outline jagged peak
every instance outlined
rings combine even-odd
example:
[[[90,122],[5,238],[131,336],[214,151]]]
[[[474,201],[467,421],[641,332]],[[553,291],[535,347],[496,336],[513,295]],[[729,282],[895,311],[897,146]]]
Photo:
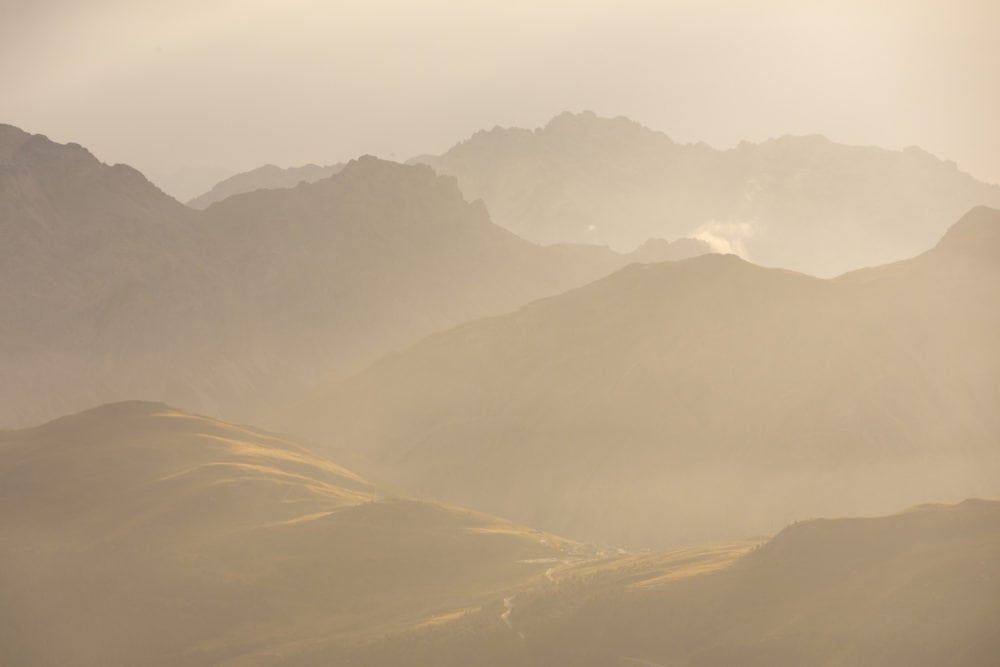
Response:
[[[550,119],[546,125],[535,130],[536,133],[572,133],[584,131],[607,130],[624,130],[646,134],[666,135],[651,129],[646,126],[623,115],[612,117],[601,116],[590,110],[585,110],[578,112],[564,111]]]
[[[74,142],[62,144],[50,140],[46,135],[29,133],[12,125],[0,124],[0,164],[25,163],[48,160],[57,157],[64,157],[71,156],[78,159],[82,158],[97,163],[97,158],[88,150],[79,144]]]
[[[373,155],[367,154],[348,161],[337,176],[346,179],[384,179],[388,178],[397,179],[418,179],[428,181],[448,181],[455,182],[454,178],[446,176],[440,176],[428,165],[421,163],[407,164],[383,159]]]
[[[9,151],[18,148],[32,136],[32,135],[13,125],[0,123],[0,159]]]
[[[248,201],[259,201],[258,197],[283,199],[289,197],[321,197],[340,191],[368,192],[370,196],[381,197],[396,193],[435,193],[431,196],[449,200],[466,201],[460,190],[456,179],[451,176],[437,174],[430,166],[420,163],[408,164],[382,159],[372,155],[362,155],[346,163],[340,171],[326,178],[314,182],[303,181],[290,188],[263,188],[231,195],[222,200],[210,204],[209,209],[234,206],[246,206]],[[481,205],[473,205],[473,209],[486,208]]]
[[[91,216],[97,214],[92,205],[102,206],[98,202],[111,190],[117,190],[121,194],[128,193],[120,201],[130,200],[133,206],[139,198],[147,203],[157,201],[168,207],[176,205],[172,212],[182,215],[182,205],[157,187],[139,170],[125,163],[109,164],[101,161],[85,147],[76,142],[59,143],[51,140],[45,135],[28,133],[14,126],[0,124],[0,167],[32,170],[40,183],[54,193],[70,182],[87,183],[84,196],[76,195],[74,199],[54,202],[74,217],[84,216],[87,210]],[[99,190],[104,193],[91,199],[90,195]]]
[[[567,110],[560,113],[549,120],[543,129],[553,129],[563,127],[577,126],[602,120],[595,112],[588,110],[584,110],[580,112],[572,112]]]

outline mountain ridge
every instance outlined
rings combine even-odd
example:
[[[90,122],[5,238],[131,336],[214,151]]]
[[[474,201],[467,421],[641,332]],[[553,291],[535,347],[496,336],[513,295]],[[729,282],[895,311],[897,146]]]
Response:
[[[259,189],[269,189],[293,187],[302,182],[314,182],[331,176],[339,172],[344,167],[343,163],[322,166],[311,163],[297,167],[282,168],[269,164],[231,176],[214,185],[210,190],[187,201],[187,206],[201,210],[230,196]]]
[[[867,514],[917,502],[998,493],[992,471],[1000,464],[993,444],[1000,425],[991,405],[1000,400],[1000,365],[995,342],[996,312],[987,306],[1000,298],[1000,262],[994,248],[977,242],[959,252],[950,240],[913,259],[825,280],[786,270],[761,268],[732,255],[711,255],[675,262],[630,266],[594,283],[530,304],[513,313],[466,324],[432,336],[338,384],[331,384],[283,416],[282,423],[358,452],[370,468],[415,493],[487,510],[576,538],[638,547],[736,537],[770,531],[801,513]],[[1000,228],[1000,210],[976,209],[955,228],[965,234]],[[650,516],[647,507],[678,504],[688,507],[685,516]]]
[[[155,399],[243,421],[266,407],[289,402],[318,379],[350,373],[386,352],[463,321],[510,310],[529,301],[598,278],[633,260],[604,248],[536,246],[493,224],[482,203],[467,202],[450,177],[438,176],[429,167],[401,165],[365,156],[346,165],[343,173],[295,187],[241,193],[198,212],[164,194],[133,169],[103,165],[83,148],[68,147],[9,127],[1,133],[7,159],[0,164],[0,308],[19,315],[0,324],[0,357],[9,381],[1,392],[0,425],[21,425],[103,402],[132,398]],[[652,257],[686,256],[709,248],[690,244],[652,246]]]
[[[622,117],[605,119],[590,112],[578,114],[564,112],[537,129],[499,128],[475,134],[439,156],[425,155],[411,159],[457,177],[466,196],[485,199],[495,222],[535,242],[586,242],[606,244],[620,251],[634,248],[648,237],[697,237],[713,242],[717,251],[737,252],[759,264],[784,267],[824,277],[903,259],[925,249],[946,230],[940,220],[953,220],[975,205],[1000,206],[1000,185],[979,182],[950,163],[912,146],[899,152],[875,147],[841,145],[820,135],[786,136],[719,150],[702,143],[677,144],[666,135]]]

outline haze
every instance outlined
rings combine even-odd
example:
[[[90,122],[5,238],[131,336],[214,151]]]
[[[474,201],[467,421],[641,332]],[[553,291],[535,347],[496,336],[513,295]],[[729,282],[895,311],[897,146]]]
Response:
[[[859,667],[995,667],[1000,664],[1000,338],[1000,7],[994,2],[427,2],[0,0],[0,667],[551,667]]]
[[[284,0],[141,2],[64,0],[4,1],[0,33],[0,117],[27,130],[86,145],[103,161],[133,164],[181,200],[198,195],[224,176],[265,164],[335,163],[366,153],[402,160],[420,153],[438,153],[478,129],[495,125],[535,127],[566,108],[627,116],[685,142],[704,141],[721,148],[781,135],[819,133],[844,143],[900,148],[916,144],[986,181],[1000,183],[1000,48],[996,39],[1000,4],[990,0],[754,2],[506,2],[502,3]]]

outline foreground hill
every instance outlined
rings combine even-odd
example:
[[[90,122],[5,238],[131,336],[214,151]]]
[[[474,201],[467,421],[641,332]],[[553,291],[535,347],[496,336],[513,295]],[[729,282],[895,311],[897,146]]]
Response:
[[[446,627],[432,628],[357,651],[348,664],[531,667],[557,664],[584,667],[627,667],[681,665],[691,667],[758,666],[762,667],[888,665],[988,667],[1000,656],[1000,638],[995,631],[1000,621],[1000,501],[970,500],[957,505],[920,507],[902,514],[868,519],[817,520],[795,524],[747,555],[733,561],[733,549],[688,550],[626,557],[560,570],[553,578],[521,591],[512,602],[509,628],[489,613],[473,614]]]
[[[146,665],[273,664],[290,660],[307,649],[333,651],[394,635],[502,598],[508,588],[544,571],[546,559],[565,558],[576,546],[484,515],[439,505],[373,495],[373,484],[281,436],[175,411],[165,405],[133,402],[109,405],[27,430],[0,432],[0,661],[4,665]]]
[[[785,137],[720,151],[703,144],[678,144],[665,135],[624,118],[606,119],[587,113],[562,113],[540,129],[502,128],[480,132],[441,155],[414,158],[441,173],[456,176],[466,197],[484,199],[495,222],[526,238],[542,243],[591,242],[628,250],[649,237],[700,236],[715,243],[718,250],[738,252],[758,264],[788,268],[824,277],[902,259],[927,249],[945,230],[948,223],[976,205],[1000,206],[1000,187],[979,182],[950,164],[914,147],[899,151],[841,145],[819,136]]]
[[[289,168],[282,168],[269,164],[249,171],[236,174],[216,184],[208,191],[188,201],[187,205],[196,209],[204,209],[231,196],[261,189],[274,189],[291,188],[303,182],[310,183],[330,177],[343,169],[344,163],[323,166],[312,164]]]
[[[764,533],[802,517],[880,512],[926,500],[944,501],[1000,493],[1000,308],[1000,211],[982,208],[971,211],[930,251],[914,259],[829,280],[755,266],[733,256],[712,255],[679,262],[632,266],[596,283],[534,303],[511,314],[474,322],[430,338],[311,398],[283,423],[361,452],[370,468],[412,492],[480,509],[569,536],[624,545],[656,545]]]
[[[30,429],[0,432],[0,654],[0,663],[16,665],[428,665],[693,665],[991,665],[1000,647],[994,630],[1000,618],[1000,502],[970,500],[954,506],[923,506],[899,515],[872,519],[817,520],[797,523],[764,544],[740,543],[632,554],[600,552],[489,516],[451,507],[399,498],[283,436],[177,411],[163,404],[132,402],[108,405]]]
[[[378,355],[469,319],[506,312],[541,296],[557,293],[610,273],[633,259],[603,248],[565,245],[549,248],[535,246],[492,224],[482,204],[465,202],[452,178],[438,177],[427,166],[407,166],[366,157],[351,162],[333,177],[284,189],[260,190],[233,196],[201,213],[170,199],[128,166],[105,166],[80,146],[58,144],[9,126],[0,126],[0,311],[9,315],[0,321],[0,363],[5,380],[0,387],[0,426],[25,425],[107,401],[140,398],[161,400],[231,418],[249,418],[263,407],[299,394],[315,380],[358,370]],[[649,244],[639,260],[688,256],[707,249],[687,242]]]

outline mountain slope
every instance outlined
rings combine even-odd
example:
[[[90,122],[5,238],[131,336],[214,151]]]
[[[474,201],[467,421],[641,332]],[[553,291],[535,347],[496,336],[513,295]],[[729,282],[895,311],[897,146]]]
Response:
[[[945,225],[976,205],[1000,206],[1000,187],[979,182],[918,148],[895,151],[837,144],[820,136],[784,137],[721,151],[702,144],[682,144],[625,118],[605,119],[588,112],[579,114],[563,113],[540,129],[501,128],[480,132],[440,156],[420,156],[412,161],[427,163],[440,173],[454,175],[466,196],[485,200],[495,222],[528,239],[543,243],[592,242],[627,250],[649,237],[699,236],[714,243],[717,250],[739,253],[758,264],[787,268],[826,277],[865,266],[879,265],[912,256],[930,246],[945,230]]]
[[[919,507],[901,514],[876,518],[805,521],[791,526],[753,552],[718,568],[718,551],[693,549],[668,553],[633,556],[562,570],[554,582],[543,582],[518,594],[510,621],[526,637],[522,640],[490,615],[476,613],[446,629],[431,630],[357,651],[354,662],[384,666],[429,664],[522,667],[562,664],[623,667],[681,665],[692,667],[827,665],[955,665],[984,667],[995,664],[1000,645],[995,629],[1000,620],[1000,501],[969,500],[956,505]]]
[[[345,647],[407,630],[440,616],[480,605],[547,567],[540,559],[565,557],[572,544],[494,518],[448,507],[378,495],[369,482],[281,436],[179,412],[160,404],[133,402],[105,406],[27,430],[0,432],[0,629],[0,663],[28,665],[161,664],[167,665],[268,664],[287,661],[306,649]]]
[[[289,168],[281,168],[269,164],[249,171],[236,174],[216,184],[208,191],[188,201],[187,205],[193,208],[202,210],[231,196],[261,189],[274,189],[291,188],[303,182],[310,183],[330,177],[343,169],[344,165],[339,163],[332,165],[322,166],[311,164]]]
[[[506,516],[565,535],[626,545],[654,545],[762,533],[804,516],[877,512],[926,500],[945,501],[997,493],[1000,476],[1000,313],[992,304],[1000,303],[1000,211],[982,208],[971,211],[930,251],[914,259],[829,280],[754,266],[734,256],[712,255],[674,263],[635,265],[590,285],[534,303],[511,314],[474,322],[430,338],[315,396],[283,422],[366,455],[369,467],[411,491]]]
[[[6,380],[0,388],[0,424],[8,426],[55,414],[67,403],[79,408],[100,392],[103,379],[98,371],[104,355],[116,355],[138,346],[138,340],[148,336],[153,349],[163,338],[162,334],[177,317],[176,302],[184,300],[197,307],[203,287],[219,280],[208,237],[192,212],[157,189],[138,172],[124,165],[105,166],[76,144],[61,145],[6,125],[0,127],[0,310],[6,315],[0,323],[0,363]]]
[[[0,202],[6,234],[24,230],[28,220],[45,224],[46,231],[53,232],[61,225],[91,226],[114,222],[125,226],[122,231],[128,231],[132,225],[152,219],[161,222],[183,218],[185,207],[160,191],[135,170],[125,165],[109,166],[99,162],[90,152],[77,144],[56,144],[42,135],[29,134],[11,125],[0,124],[0,167],[3,175]],[[118,201],[120,205],[115,217],[110,220],[106,202],[111,199]],[[8,224],[9,219],[22,225]]]
[[[192,210],[167,197],[129,167],[103,165],[83,149],[3,126],[0,140],[0,308],[11,315],[0,322],[0,362],[7,380],[0,388],[0,425],[24,425],[103,402],[136,398],[159,400],[232,418],[250,419],[264,407],[292,400],[318,379],[356,371],[379,355],[465,320],[509,311],[533,299],[568,289],[610,273],[633,259],[603,248],[566,245],[542,249],[492,224],[482,204],[466,202],[451,179],[437,176],[426,166],[405,166],[364,156],[330,178],[285,189],[262,190],[235,195],[203,212]],[[670,244],[652,244],[652,257],[686,256],[699,251],[688,242]]]

